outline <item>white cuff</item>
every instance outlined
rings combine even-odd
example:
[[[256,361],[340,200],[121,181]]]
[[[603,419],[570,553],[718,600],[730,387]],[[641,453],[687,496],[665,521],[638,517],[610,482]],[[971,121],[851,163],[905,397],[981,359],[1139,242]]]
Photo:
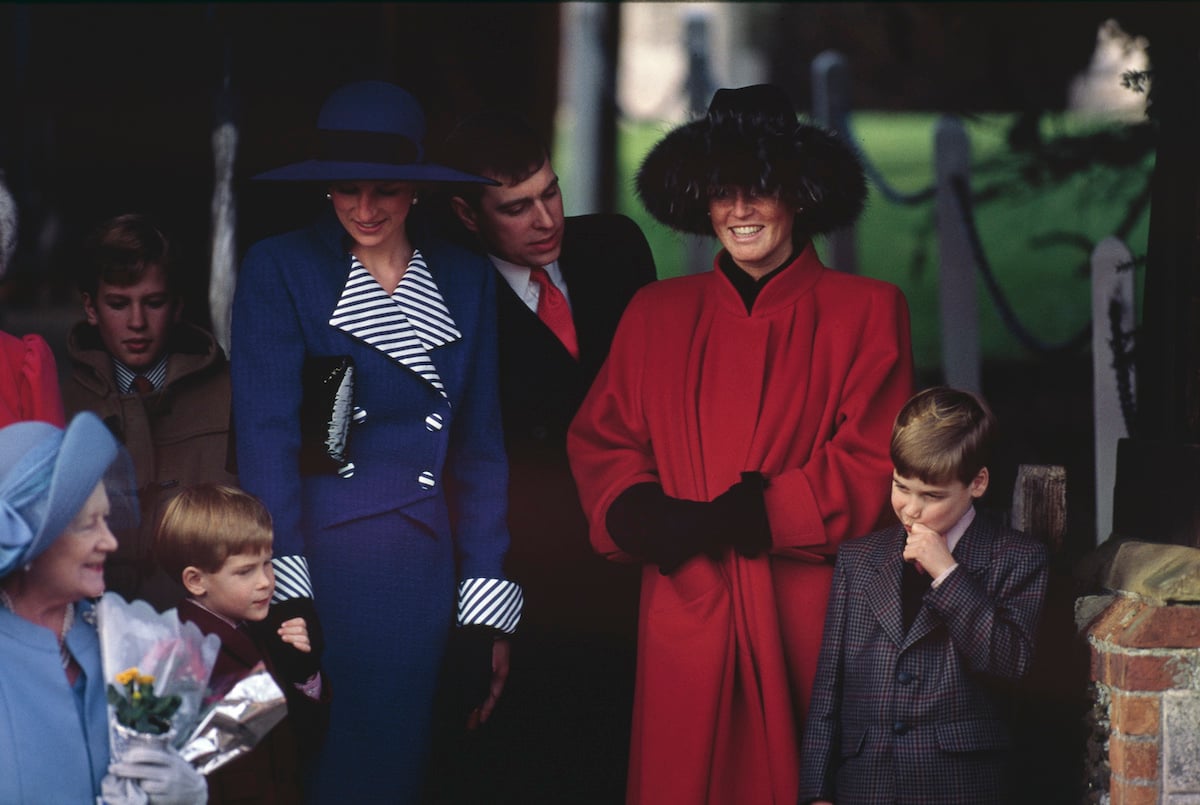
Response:
[[[931,581],[931,588],[937,589],[953,571],[959,566],[956,563],[946,570],[937,577]]]
[[[475,625],[489,626],[510,635],[515,631],[520,619],[523,605],[523,593],[520,586],[513,582],[499,579],[473,578],[459,582],[457,623],[462,626]]]
[[[298,555],[274,557],[272,563],[275,575],[275,589],[272,599],[272,603],[277,603],[295,598],[313,598],[312,587],[306,557]]]

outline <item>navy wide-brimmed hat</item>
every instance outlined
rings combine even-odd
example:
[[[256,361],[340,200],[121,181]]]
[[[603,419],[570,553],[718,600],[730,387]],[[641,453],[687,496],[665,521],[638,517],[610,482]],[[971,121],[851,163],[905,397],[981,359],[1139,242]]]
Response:
[[[863,168],[853,148],[820,127],[800,123],[789,97],[775,85],[756,85],[733,89],[719,89],[714,96],[705,117],[672,129],[646,156],[636,178],[636,190],[644,206],[657,220],[678,231],[711,235],[713,231],[708,217],[709,189],[724,185],[774,192],[796,209],[795,227],[807,235],[826,233],[853,223],[862,211],[867,191]]]
[[[43,422],[19,422],[0,429],[0,579],[35,559],[57,539],[82,509],[99,482],[117,467],[124,479],[123,489],[109,488],[110,507],[125,520],[136,514],[136,497],[133,491],[133,476],[127,455],[101,420],[89,411],[77,415],[64,430]],[[117,528],[116,522],[110,516],[110,526]]]
[[[494,181],[426,161],[422,142],[426,131],[425,116],[416,99],[404,89],[385,81],[362,81],[345,85],[332,93],[321,107],[317,123],[317,152],[315,158],[274,169],[255,176],[256,180],[318,182],[361,180],[479,183],[496,184]]]

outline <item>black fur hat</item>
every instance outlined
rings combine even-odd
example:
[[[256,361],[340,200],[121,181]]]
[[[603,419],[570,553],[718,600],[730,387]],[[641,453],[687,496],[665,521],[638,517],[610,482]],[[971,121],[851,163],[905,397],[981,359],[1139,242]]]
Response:
[[[705,118],[682,125],[667,134],[648,154],[636,175],[636,192],[651,215],[673,229],[689,233],[711,235],[713,231],[708,216],[708,189],[721,185],[755,187],[768,192],[778,191],[782,199],[797,209],[795,224],[799,234],[811,235],[829,232],[853,223],[862,210],[866,196],[866,183],[862,167],[853,149],[832,134],[816,126],[801,124],[786,93],[771,84],[716,91]]]

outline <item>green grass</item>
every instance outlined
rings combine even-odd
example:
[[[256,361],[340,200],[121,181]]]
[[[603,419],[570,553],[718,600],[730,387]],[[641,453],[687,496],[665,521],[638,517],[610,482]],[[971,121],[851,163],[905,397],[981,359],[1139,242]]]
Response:
[[[1062,343],[1085,327],[1090,317],[1090,288],[1087,265],[1091,247],[1112,233],[1126,213],[1128,201],[1142,190],[1154,163],[1151,156],[1128,168],[1093,167],[1058,183],[1035,186],[1018,178],[1016,158],[1007,150],[1006,135],[1011,115],[989,115],[967,122],[972,151],[972,193],[1002,185],[1005,191],[988,200],[976,202],[976,220],[985,253],[1019,321],[1042,343]],[[916,206],[894,205],[872,188],[866,211],[857,225],[859,273],[893,282],[904,290],[910,304],[915,359],[920,370],[936,369],[940,364],[940,344],[937,314],[937,242],[932,201]],[[904,192],[923,188],[932,182],[934,114],[856,113],[852,125],[863,149],[891,185]],[[640,160],[669,127],[661,124],[625,123],[620,127],[618,209],[638,221],[650,242],[661,278],[683,272],[686,239],[649,218],[633,195],[633,177]],[[1036,360],[1007,329],[980,282],[980,329],[984,359]],[[1044,136],[1083,133],[1093,124],[1063,116],[1044,121]],[[1143,213],[1125,241],[1136,258],[1145,255],[1149,213]],[[554,161],[560,173],[569,174],[569,162],[561,156]],[[715,238],[708,252],[716,252]]]

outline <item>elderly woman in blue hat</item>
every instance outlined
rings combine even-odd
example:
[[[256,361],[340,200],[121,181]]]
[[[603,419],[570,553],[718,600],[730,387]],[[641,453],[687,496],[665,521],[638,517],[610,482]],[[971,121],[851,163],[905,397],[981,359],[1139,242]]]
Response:
[[[418,798],[425,767],[437,670],[454,622],[486,636],[479,671],[493,680],[479,713],[486,719],[507,675],[507,641],[491,639],[512,632],[520,616],[521,589],[504,578],[507,469],[498,411],[494,270],[482,258],[428,234],[412,215],[425,185],[486,181],[424,160],[424,114],[411,94],[387,82],[369,81],[346,85],[327,98],[319,114],[316,158],[263,173],[257,179],[300,183],[326,195],[330,209],[309,227],[252,246],[241,268],[233,309],[232,351],[233,395],[240,481],[266,503],[274,519],[279,617],[318,612],[326,642],[323,665],[335,690],[329,732],[314,766],[312,800],[413,802]],[[315,409],[321,430],[315,437],[305,429]]]
[[[206,798],[206,783],[177,753],[147,754],[109,768],[108,718],[99,642],[92,599],[104,593],[104,563],[118,545],[110,527],[136,523],[135,481],[130,462],[106,427],[92,413],[78,415],[65,430],[42,422],[20,422],[0,430],[0,658],[0,803],[95,802],[107,774],[138,780],[141,791],[122,786],[123,796],[147,794],[150,803],[203,803]]]

